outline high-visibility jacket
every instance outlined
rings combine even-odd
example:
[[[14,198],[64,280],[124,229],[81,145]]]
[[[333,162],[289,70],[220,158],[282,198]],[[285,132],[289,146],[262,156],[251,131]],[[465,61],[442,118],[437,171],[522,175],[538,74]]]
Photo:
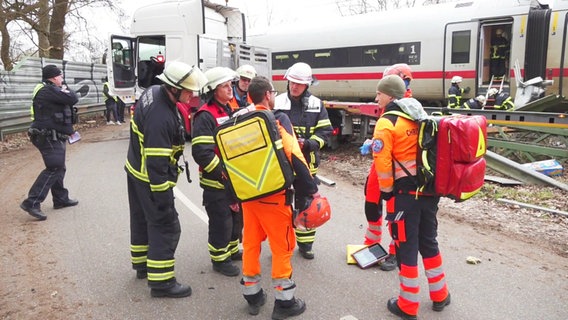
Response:
[[[108,81],[103,84],[103,94],[105,97],[105,102],[110,99],[112,99],[116,102],[118,99],[117,97],[110,94],[109,83]]]
[[[213,98],[208,103],[204,104],[197,112],[194,116],[192,128],[192,155],[194,159],[199,166],[200,184],[201,188],[225,189],[222,164],[214,140],[215,128],[230,118],[232,111],[228,105],[222,105]]]
[[[372,148],[375,168],[377,172],[381,192],[393,192],[394,188],[395,180],[401,179],[407,177],[407,175],[400,165],[401,163],[414,177],[416,174],[416,161],[418,138],[418,124],[411,120],[391,114],[383,114],[376,123],[375,130],[373,136],[373,143]],[[392,102],[385,107],[385,113],[392,111],[397,111],[402,112],[399,106]],[[415,189],[415,186],[407,189]]]
[[[252,100],[249,95],[247,91],[242,97],[238,95],[238,91],[236,85],[234,85],[233,88],[233,97],[228,103],[232,111],[235,111],[239,109],[244,108],[252,104]]]
[[[500,92],[502,93],[497,94],[495,98],[495,101],[494,108],[500,110],[506,110],[513,111],[515,107],[511,97],[508,93],[504,92]]]
[[[474,98],[471,98],[464,102],[463,107],[465,109],[482,109],[483,107],[483,106],[479,101]]]
[[[160,192],[167,191],[175,186],[180,172],[178,161],[183,152],[185,144],[183,128],[180,117],[175,104],[170,99],[164,86],[154,85],[145,90],[138,101],[138,105],[131,121],[131,135],[125,168],[129,175],[143,182],[148,183],[152,192]],[[171,202],[173,203],[173,196]]]
[[[448,108],[458,108],[461,106],[461,102],[462,96],[464,92],[464,89],[460,88],[459,85],[454,83],[451,86],[448,90]]]
[[[275,98],[274,109],[282,111],[289,117],[298,138],[304,139],[304,146],[302,150],[312,174],[316,174],[319,163],[319,150],[328,142],[333,130],[327,111],[323,105],[322,101],[306,90],[306,91],[299,100],[291,99],[287,92],[279,95]]]

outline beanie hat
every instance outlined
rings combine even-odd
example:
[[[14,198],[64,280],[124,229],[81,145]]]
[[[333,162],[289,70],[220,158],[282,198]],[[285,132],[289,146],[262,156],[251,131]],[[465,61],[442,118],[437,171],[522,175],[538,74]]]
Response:
[[[401,99],[404,95],[406,91],[405,82],[397,75],[389,75],[382,78],[378,83],[377,87],[377,91],[390,96],[397,99]]]
[[[46,65],[42,70],[42,81],[45,81],[51,78],[61,75],[62,73],[61,69],[60,69],[55,65]]]

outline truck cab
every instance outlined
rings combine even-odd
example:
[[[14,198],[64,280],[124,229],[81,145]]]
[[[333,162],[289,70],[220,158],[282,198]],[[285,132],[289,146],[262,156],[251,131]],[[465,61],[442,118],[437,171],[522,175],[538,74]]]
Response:
[[[107,64],[109,82],[115,94],[127,104],[133,104],[144,89],[160,81],[155,77],[162,73],[165,65],[170,61],[179,61],[198,66],[203,71],[216,66],[223,66],[235,69],[244,64],[253,65],[259,75],[271,76],[271,55],[269,49],[254,47],[246,44],[245,17],[238,9],[212,3],[206,0],[190,0],[175,2],[163,2],[142,7],[135,11],[130,31],[132,36],[112,35],[110,40],[109,57]],[[198,107],[199,101],[196,101],[192,107]]]

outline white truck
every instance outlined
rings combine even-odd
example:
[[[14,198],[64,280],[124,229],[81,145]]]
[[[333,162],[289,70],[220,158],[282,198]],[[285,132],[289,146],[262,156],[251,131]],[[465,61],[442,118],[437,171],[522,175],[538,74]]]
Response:
[[[271,54],[268,49],[250,46],[246,44],[245,16],[238,9],[213,3],[206,0],[188,0],[184,1],[162,2],[142,7],[136,10],[133,16],[130,32],[131,36],[111,35],[111,42],[106,61],[109,81],[113,91],[126,104],[133,104],[145,88],[157,82],[156,75],[160,74],[169,61],[180,61],[193,65],[198,65],[202,71],[218,66],[223,66],[235,69],[244,64],[254,65],[259,75],[271,77]]]

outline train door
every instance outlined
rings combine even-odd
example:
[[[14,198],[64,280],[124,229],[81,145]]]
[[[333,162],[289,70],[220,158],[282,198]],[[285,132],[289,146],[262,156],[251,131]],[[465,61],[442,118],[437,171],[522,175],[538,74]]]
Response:
[[[450,87],[452,77],[459,76],[464,79],[459,86],[465,90],[462,100],[467,100],[463,98],[475,96],[476,92],[477,77],[476,68],[476,58],[477,50],[475,50],[477,44],[478,22],[461,22],[457,23],[447,24],[445,28],[443,66],[442,85],[445,95]]]
[[[493,88],[499,91],[510,92],[510,82],[511,76],[510,71],[512,67],[511,58],[512,32],[512,20],[505,21],[485,21],[480,25],[479,38],[478,55],[479,59],[477,72],[478,84],[478,93],[485,95],[489,89]],[[490,100],[487,104],[491,104]]]

